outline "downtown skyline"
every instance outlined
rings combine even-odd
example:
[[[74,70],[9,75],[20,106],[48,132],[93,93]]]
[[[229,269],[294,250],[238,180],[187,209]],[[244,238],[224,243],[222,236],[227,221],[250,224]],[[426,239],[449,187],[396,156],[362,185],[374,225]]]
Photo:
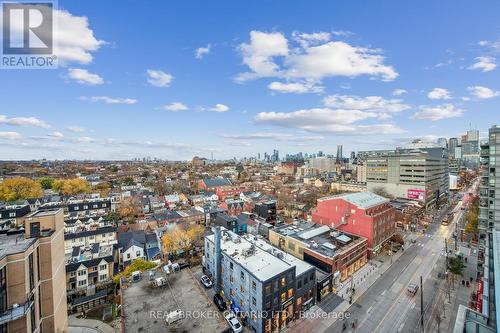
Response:
[[[499,62],[500,54],[500,25],[492,13],[500,11],[500,4],[491,1],[485,6],[448,1],[408,4],[392,1],[381,4],[344,4],[322,1],[312,8],[305,1],[291,6],[282,0],[267,4],[261,1],[245,5],[224,1],[213,4],[193,2],[145,3],[141,11],[129,1],[100,3],[59,1],[56,16],[56,53],[61,64],[54,70],[1,70],[0,83],[2,106],[0,110],[0,160],[46,159],[88,159],[121,160],[147,156],[184,161],[195,155],[223,159],[256,155],[278,149],[281,156],[301,151],[334,154],[336,145],[343,145],[344,152],[393,148],[417,138],[434,141],[439,137],[458,137],[471,128],[480,130],[483,139],[490,125],[498,121],[500,103]],[[463,23],[480,21],[481,25],[471,27]]]

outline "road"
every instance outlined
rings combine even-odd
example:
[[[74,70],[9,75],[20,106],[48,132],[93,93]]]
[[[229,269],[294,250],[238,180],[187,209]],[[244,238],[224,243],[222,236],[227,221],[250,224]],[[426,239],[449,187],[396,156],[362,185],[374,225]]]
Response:
[[[347,327],[344,332],[352,331],[351,324],[354,320],[357,324],[354,331],[363,333],[380,332],[419,332],[420,322],[420,290],[414,298],[407,295],[406,290],[408,284],[413,283],[420,284],[420,276],[422,276],[424,284],[424,309],[430,309],[441,287],[441,280],[437,278],[437,271],[444,271],[445,261],[445,239],[452,238],[455,224],[460,214],[447,226],[442,226],[440,221],[452,208],[437,211],[433,224],[431,223],[425,234],[417,237],[414,243],[406,247],[404,254],[350,307],[351,318],[347,322],[338,321],[328,328],[327,332],[343,332],[343,324]],[[424,320],[428,320],[432,311],[427,311]],[[453,248],[450,243],[449,249]]]

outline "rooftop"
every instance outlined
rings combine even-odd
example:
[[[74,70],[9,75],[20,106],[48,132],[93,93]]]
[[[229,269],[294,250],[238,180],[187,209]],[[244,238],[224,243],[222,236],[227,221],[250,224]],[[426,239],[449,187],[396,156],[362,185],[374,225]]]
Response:
[[[67,264],[77,263],[94,259],[102,258],[114,255],[113,254],[113,245],[103,246],[99,244],[93,244],[92,246],[86,247],[73,247],[72,252],[66,254],[65,259]]]
[[[343,194],[339,195],[329,196],[318,199],[318,201],[326,201],[336,199],[343,199],[348,202],[358,207],[363,209],[367,209],[376,206],[389,202],[390,200],[371,192],[356,192],[358,193]]]
[[[304,221],[299,221],[293,224],[284,224],[277,226],[275,226],[274,231],[278,233],[292,238],[305,244],[311,250],[329,258],[333,257],[347,246],[361,242],[365,238],[336,230],[326,226],[319,226],[310,222]]]
[[[314,267],[282,251],[267,243],[261,238],[249,235],[242,237],[221,227],[222,236],[221,247],[223,252],[263,282],[279,274],[288,270],[292,267],[295,267],[297,276]],[[206,236],[211,242],[214,242],[214,234]]]
[[[0,234],[0,260],[9,255],[25,252],[30,246],[34,244],[37,240],[36,238],[32,238],[26,239],[23,231],[18,233],[4,233]]]

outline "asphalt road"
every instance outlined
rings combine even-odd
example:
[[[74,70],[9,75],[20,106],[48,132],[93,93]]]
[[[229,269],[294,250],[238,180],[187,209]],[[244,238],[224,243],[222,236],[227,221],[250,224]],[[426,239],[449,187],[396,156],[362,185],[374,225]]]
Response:
[[[359,332],[363,333],[382,332],[420,332],[420,291],[413,297],[407,295],[406,288],[411,283],[420,284],[420,276],[422,276],[424,284],[424,309],[432,309],[424,315],[425,326],[430,319],[433,306],[442,289],[442,280],[437,277],[438,272],[444,271],[445,259],[445,240],[453,236],[453,229],[457,218],[447,226],[442,226],[440,221],[453,208],[449,208],[436,212],[434,221],[428,228],[425,234],[415,238],[415,243],[405,246],[405,253],[355,302],[350,308],[351,318],[344,322],[338,321],[329,328],[326,332]],[[355,330],[352,329],[352,322],[356,322]],[[346,329],[342,329],[345,323]]]

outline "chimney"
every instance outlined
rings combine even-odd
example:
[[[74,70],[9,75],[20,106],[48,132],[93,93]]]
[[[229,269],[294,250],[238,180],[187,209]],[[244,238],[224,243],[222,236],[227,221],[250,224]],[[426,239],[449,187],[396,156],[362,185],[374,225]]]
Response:
[[[221,255],[222,257],[221,248],[221,227],[219,226],[215,226],[215,235],[214,239],[215,251],[215,292],[218,293],[221,289]]]

